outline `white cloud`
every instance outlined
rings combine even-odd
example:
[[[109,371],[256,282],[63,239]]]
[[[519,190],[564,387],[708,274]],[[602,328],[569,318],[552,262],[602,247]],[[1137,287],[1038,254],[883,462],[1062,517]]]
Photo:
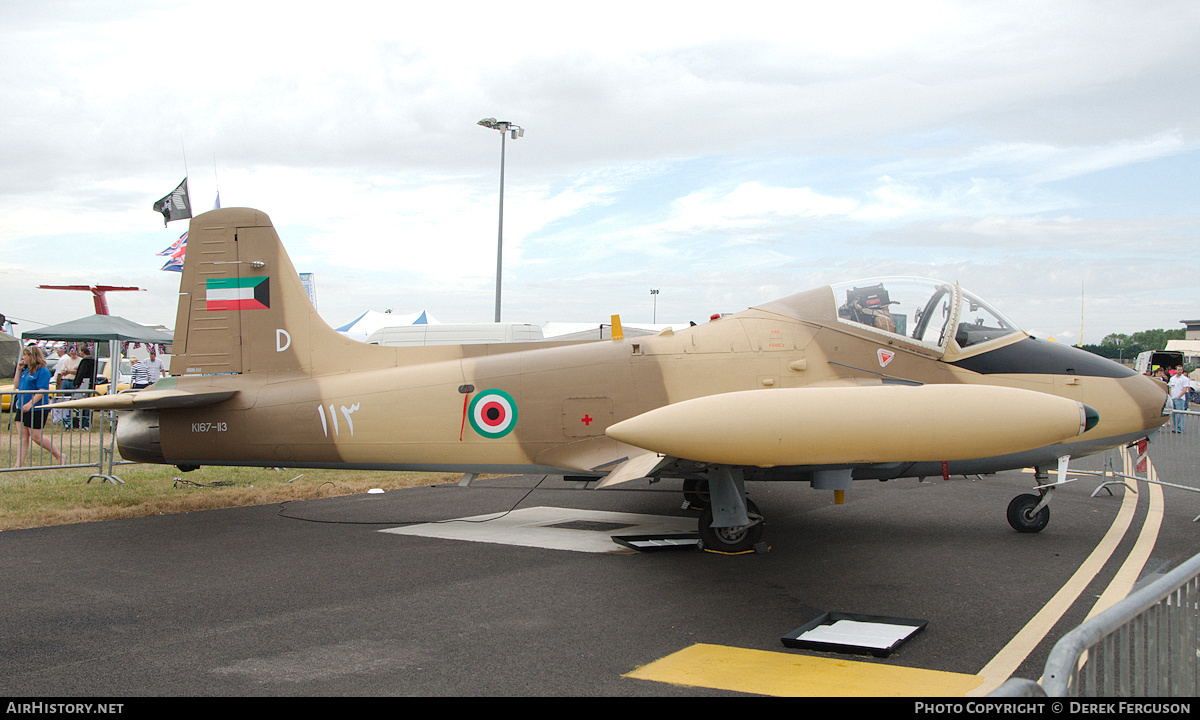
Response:
[[[618,297],[641,309],[650,285],[675,285],[660,298],[660,313],[770,299],[762,294],[870,274],[956,272],[994,282],[1004,301],[1024,302],[1016,289],[1054,263],[1096,278],[1108,267],[1146,269],[1112,285],[1141,298],[1159,292],[1154,253],[1197,245],[1197,196],[1178,189],[1197,163],[1200,7],[1189,1],[1151,4],[915,2],[695,4],[615,2],[583,13],[570,3],[415,5],[352,1],[323,13],[281,12],[269,3],[11,2],[0,7],[0,91],[7,100],[0,127],[0,247],[13,272],[0,287],[0,309],[69,320],[81,306],[78,298],[30,290],[25,278],[137,282],[159,294],[151,304],[113,297],[131,311],[172,323],[174,290],[154,254],[182,232],[179,222],[164,230],[148,207],[187,172],[196,209],[209,208],[219,182],[223,204],[258,206],[275,220],[293,259],[321,276],[321,309],[341,318],[376,300],[398,306],[443,303],[446,318],[488,318],[496,236],[497,136],[474,123],[484,115],[508,118],[528,128],[525,138],[508,144],[505,208],[505,287],[512,313],[606,316]],[[1194,314],[1198,294],[1183,286],[1164,298],[1136,304],[1148,313]],[[1052,315],[1042,302],[1031,313]]]
[[[728,229],[741,229],[758,225],[764,225],[783,218],[850,214],[857,204],[852,200],[822,195],[808,188],[767,187],[758,182],[745,182],[725,194],[711,189],[691,193],[673,202],[674,217],[660,226],[663,231],[681,233],[717,227]]]

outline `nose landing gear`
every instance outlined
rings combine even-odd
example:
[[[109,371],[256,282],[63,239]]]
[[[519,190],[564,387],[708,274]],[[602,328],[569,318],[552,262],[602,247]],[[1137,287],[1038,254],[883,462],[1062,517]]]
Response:
[[[1029,494],[1022,494],[1013,499],[1010,503],[1007,510],[1007,518],[1010,525],[1017,531],[1023,533],[1036,533],[1045,528],[1048,523],[1050,514],[1049,507],[1044,502],[1045,496]]]
[[[1011,500],[1007,510],[1007,518],[1011,527],[1020,533],[1038,533],[1048,524],[1050,514],[1048,505],[1051,495],[1056,488],[1070,481],[1066,477],[1070,456],[1063,456],[1058,459],[1057,481],[1040,485],[1034,488],[1041,494],[1022,494]],[[1045,478],[1039,468],[1036,477]]]

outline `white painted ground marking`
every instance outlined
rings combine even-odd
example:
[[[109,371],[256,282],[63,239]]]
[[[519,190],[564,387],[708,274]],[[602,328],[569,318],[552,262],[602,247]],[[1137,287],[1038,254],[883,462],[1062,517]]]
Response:
[[[594,553],[633,553],[638,552],[613,542],[611,535],[639,535],[688,533],[696,531],[696,520],[692,518],[598,511],[551,507],[536,507],[516,510],[507,514],[497,513],[462,518],[443,522],[385,529],[380,532],[396,534]],[[598,523],[627,525],[616,529],[582,529],[558,526],[565,523]]]

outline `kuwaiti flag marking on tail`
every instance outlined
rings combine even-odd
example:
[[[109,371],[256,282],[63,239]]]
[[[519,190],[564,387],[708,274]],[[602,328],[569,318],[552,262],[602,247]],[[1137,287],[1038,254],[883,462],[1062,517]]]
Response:
[[[510,395],[499,389],[490,389],[480,393],[471,403],[468,412],[468,417],[474,430],[482,436],[490,438],[499,438],[505,436],[514,428],[518,416],[517,405]]]
[[[270,304],[268,277],[206,279],[206,311],[217,311],[269,309]]]

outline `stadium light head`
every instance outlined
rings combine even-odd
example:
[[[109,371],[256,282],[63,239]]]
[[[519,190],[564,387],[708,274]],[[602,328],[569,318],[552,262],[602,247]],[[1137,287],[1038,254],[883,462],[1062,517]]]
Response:
[[[494,118],[485,118],[477,122],[478,125],[491,129],[495,129],[503,133],[508,133],[513,140],[524,136],[524,128],[507,121],[499,121]]]

